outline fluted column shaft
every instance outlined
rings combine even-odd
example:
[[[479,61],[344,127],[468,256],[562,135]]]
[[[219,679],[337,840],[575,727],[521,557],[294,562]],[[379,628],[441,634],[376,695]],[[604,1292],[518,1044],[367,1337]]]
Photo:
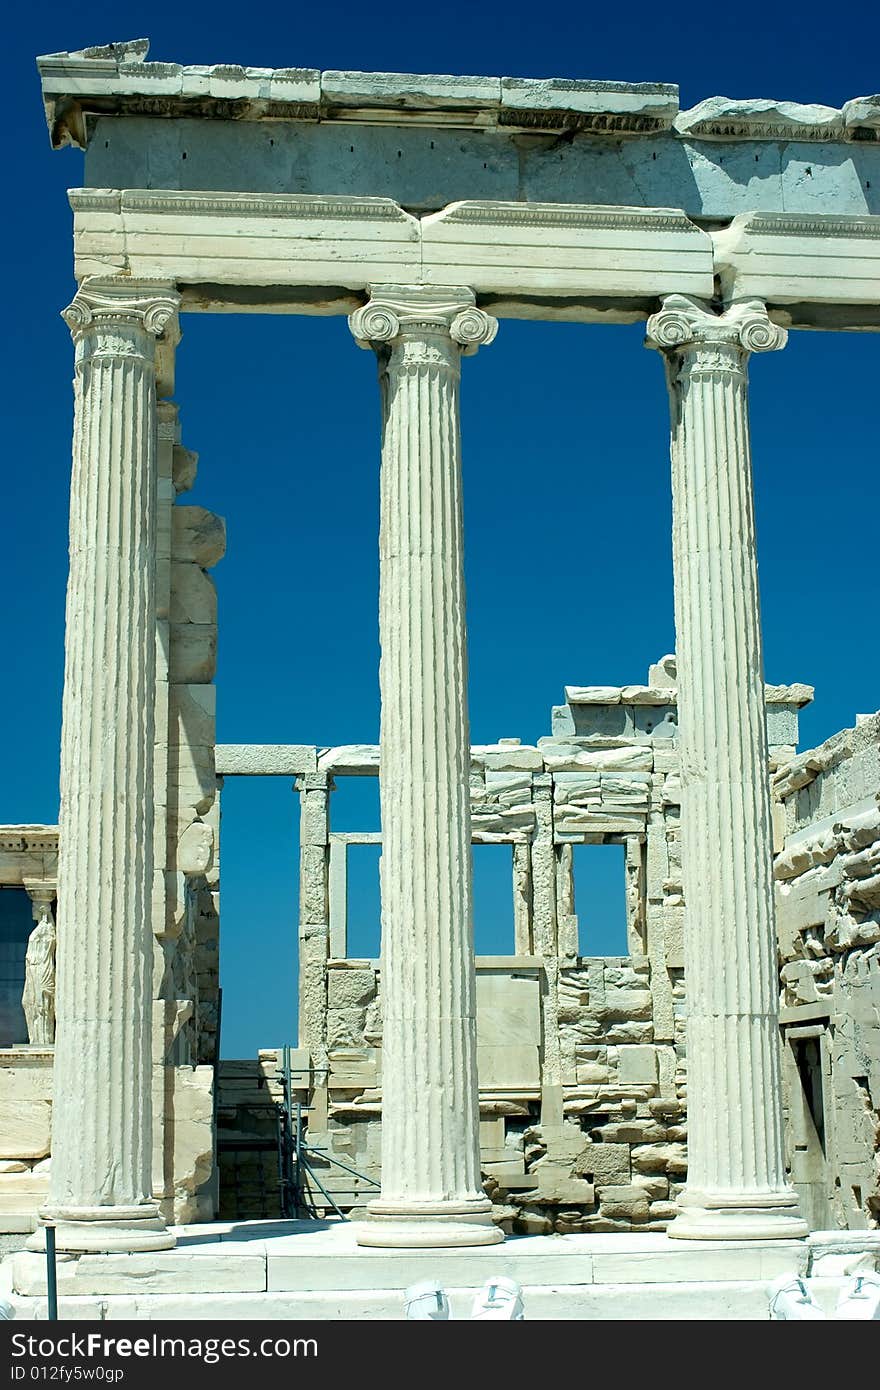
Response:
[[[177,309],[177,297],[167,286],[119,280],[86,282],[64,314],[76,343],[76,385],[62,738],[53,1153],[49,1199],[43,1216],[58,1223],[58,1246],[68,1250],[160,1248],[173,1244],[151,1196],[151,1071],[153,770],[156,657],[156,340]]]
[[[748,354],[783,347],[787,334],[771,323],[762,304],[739,304],[720,316],[682,296],[670,296],[648,324],[648,343],[666,356],[672,409],[673,543],[682,805],[682,865],[686,912],[685,959],[688,1062],[688,1178],[680,1215],[668,1230],[671,1236],[702,1238],[760,1238],[806,1234],[784,1169],[768,758],[747,397]]]
[[[481,1187],[471,886],[471,850],[459,408],[460,356],[495,336],[496,322],[477,309],[470,291],[374,286],[370,303],[351,317],[355,338],[379,352],[383,407],[380,546],[381,731],[380,742],[383,1049],[382,1189],[358,1238],[368,1245],[437,1245],[489,1243],[501,1238]]]

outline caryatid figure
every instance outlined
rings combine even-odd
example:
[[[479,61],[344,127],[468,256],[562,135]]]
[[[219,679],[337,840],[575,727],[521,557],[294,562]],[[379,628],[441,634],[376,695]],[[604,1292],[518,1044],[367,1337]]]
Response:
[[[29,938],[25,958],[25,979],[22,1001],[28,1032],[30,1045],[53,1045],[55,1036],[56,930],[50,897],[32,892],[36,925]]]

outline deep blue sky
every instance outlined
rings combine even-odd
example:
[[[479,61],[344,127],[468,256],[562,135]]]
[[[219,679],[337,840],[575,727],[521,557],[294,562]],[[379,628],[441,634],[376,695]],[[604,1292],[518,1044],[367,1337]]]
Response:
[[[37,54],[148,34],[152,58],[188,62],[674,81],[685,107],[709,95],[768,96],[834,104],[877,89],[878,17],[866,6],[835,19],[826,6],[716,6],[700,11],[658,5],[541,7],[530,4],[339,4],[298,9],[223,5],[114,5],[97,0],[84,9],[45,3],[6,20],[7,187],[4,370],[6,461],[0,531],[5,673],[0,689],[0,822],[56,820],[72,365],[69,335],[57,312],[73,295],[67,188],[81,182],[81,155],[49,150],[33,59]],[[505,323],[494,345],[465,364],[463,403],[473,741],[549,733],[549,710],[567,683],[640,681],[650,662],[673,646],[667,408],[660,360],[641,348],[642,328]],[[225,741],[337,743],[375,740],[378,726],[376,596],[378,405],[373,362],[355,347],[342,319],[187,317],[177,373],[185,442],[202,456],[193,499],[227,516],[230,551],[215,573],[220,595],[219,739]],[[801,719],[805,747],[880,705],[876,612],[879,337],[798,333],[785,351],[752,364],[752,409],[767,677],[815,683],[817,702]],[[243,1055],[293,1037],[297,808],[288,783],[230,785],[224,800],[223,945],[226,1055]],[[487,945],[504,934],[499,869],[480,870],[478,931]],[[374,828],[367,785],[340,798],[337,828]],[[608,895],[598,892],[595,931],[614,916]]]

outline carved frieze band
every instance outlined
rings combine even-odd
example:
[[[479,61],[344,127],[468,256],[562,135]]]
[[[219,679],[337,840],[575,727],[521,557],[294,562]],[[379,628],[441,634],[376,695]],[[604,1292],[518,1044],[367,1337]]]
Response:
[[[759,233],[770,235],[802,237],[819,237],[874,240],[880,238],[880,217],[846,216],[805,216],[801,214],[777,213],[773,214],[749,214],[747,221],[747,229],[750,234]]]
[[[147,212],[151,214],[198,215],[229,217],[277,217],[314,220],[342,219],[346,220],[415,221],[401,207],[390,199],[373,197],[353,198],[329,195],[214,193],[168,190],[104,190],[76,189],[68,194],[73,212]]]
[[[447,208],[442,215],[443,222],[452,224],[525,226],[641,232],[646,231],[689,232],[698,237],[702,235],[700,229],[682,212],[664,209],[649,210],[581,205],[467,201]]]

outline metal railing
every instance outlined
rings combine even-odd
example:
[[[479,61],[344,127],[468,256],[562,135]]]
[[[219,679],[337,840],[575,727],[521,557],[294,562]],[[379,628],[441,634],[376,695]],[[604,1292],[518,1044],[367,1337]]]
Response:
[[[278,1109],[279,1134],[278,1151],[282,1217],[286,1219],[321,1219],[312,1188],[317,1188],[339,1219],[345,1221],[349,1219],[316,1172],[314,1160],[330,1165],[351,1175],[360,1182],[378,1190],[380,1186],[378,1182],[331,1154],[327,1149],[309,1145],[306,1141],[307,1130],[306,1117],[312,1108],[293,1098],[290,1046],[281,1048],[282,1063],[281,1072],[282,1099]],[[354,1185],[349,1189],[334,1189],[337,1196],[361,1196],[361,1188]],[[312,1069],[313,1074],[327,1069]]]

